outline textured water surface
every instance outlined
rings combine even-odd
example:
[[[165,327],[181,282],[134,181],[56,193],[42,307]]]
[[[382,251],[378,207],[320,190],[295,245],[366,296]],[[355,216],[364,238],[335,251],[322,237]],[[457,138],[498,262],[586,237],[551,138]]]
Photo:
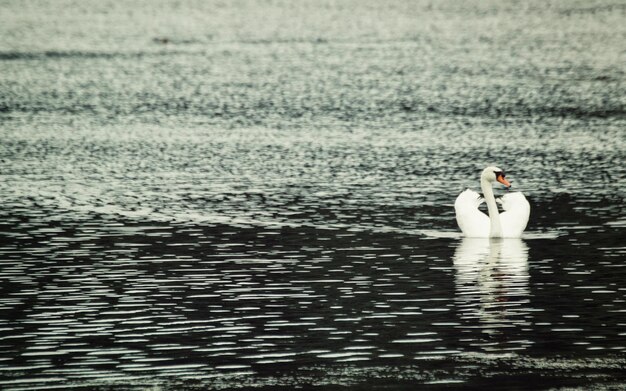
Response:
[[[8,390],[65,389],[275,389],[352,387],[358,389],[620,389],[626,386],[625,206],[626,110],[626,8],[609,2],[355,2],[111,2],[79,1],[25,3],[0,1],[0,355],[0,388]],[[467,187],[478,190],[478,175],[484,166],[495,163],[506,170],[515,190],[524,191],[532,207],[528,228],[521,239],[488,240],[462,239],[454,218],[453,199]]]

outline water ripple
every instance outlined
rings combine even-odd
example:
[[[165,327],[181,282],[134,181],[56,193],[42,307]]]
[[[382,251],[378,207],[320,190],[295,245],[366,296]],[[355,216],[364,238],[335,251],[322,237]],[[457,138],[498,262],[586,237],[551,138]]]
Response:
[[[372,2],[277,4],[195,2],[123,5],[68,0],[60,14],[57,2],[41,1],[34,7],[8,2],[0,15],[0,161],[0,388],[10,390],[85,388],[208,389],[352,386],[415,388],[415,384],[483,389],[516,384],[522,388],[624,388],[626,291],[623,287],[625,207],[623,192],[626,139],[624,135],[623,7],[601,5],[583,9],[561,1],[523,6],[497,2],[466,3]],[[528,228],[521,239],[497,241],[462,239],[454,218],[453,199],[466,187],[478,190],[477,172],[492,162],[505,167],[516,188],[525,192],[533,208]]]

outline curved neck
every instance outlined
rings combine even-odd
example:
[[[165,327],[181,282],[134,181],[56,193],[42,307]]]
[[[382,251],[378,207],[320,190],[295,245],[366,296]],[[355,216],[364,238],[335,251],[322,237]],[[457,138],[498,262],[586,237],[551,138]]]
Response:
[[[499,214],[493,191],[492,185],[489,181],[481,179],[481,188],[487,205],[490,222],[490,237],[501,237],[502,235]]]

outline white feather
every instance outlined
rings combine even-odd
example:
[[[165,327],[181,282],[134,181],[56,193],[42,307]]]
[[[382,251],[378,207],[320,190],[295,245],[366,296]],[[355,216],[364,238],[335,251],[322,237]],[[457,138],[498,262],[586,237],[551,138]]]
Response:
[[[490,237],[490,225],[489,216],[478,209],[484,200],[477,192],[467,189],[458,196],[455,202],[456,219],[459,226],[465,237]],[[504,212],[499,214],[499,217],[502,230],[502,237],[507,238],[519,238],[526,227],[528,222],[530,211],[530,206],[524,195],[520,192],[508,193],[496,201],[502,205]]]
[[[456,220],[465,237],[483,238],[488,237],[519,238],[522,234],[528,222],[530,213],[530,206],[524,195],[520,192],[508,193],[501,198],[496,200],[493,193],[492,184],[497,181],[503,181],[503,184],[510,186],[503,178],[502,170],[495,166],[491,166],[484,169],[480,178],[481,189],[486,198],[481,198],[477,192],[467,189],[458,196],[455,203]],[[485,201],[488,205],[489,215],[482,212],[477,208]],[[503,213],[499,213],[497,203],[502,205]]]
[[[530,210],[530,204],[521,192],[516,192],[512,193],[508,193],[499,199],[504,212],[499,215],[502,228],[503,237],[510,238],[519,238],[525,229],[529,220]]]
[[[477,208],[485,201],[477,192],[467,189],[458,196],[455,203],[456,220],[465,237],[489,237],[490,231],[490,224],[489,217]]]

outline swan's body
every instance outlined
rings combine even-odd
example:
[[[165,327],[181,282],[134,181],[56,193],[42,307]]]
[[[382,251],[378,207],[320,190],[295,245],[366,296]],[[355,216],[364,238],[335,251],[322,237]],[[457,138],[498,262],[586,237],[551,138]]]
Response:
[[[488,167],[482,172],[480,181],[484,199],[477,192],[467,189],[458,196],[455,203],[456,219],[465,237],[492,237],[519,238],[526,227],[530,212],[530,206],[522,192],[510,193],[497,200],[502,205],[504,212],[499,214],[491,183],[498,181],[510,188],[510,183],[505,179],[503,170],[496,167]],[[477,209],[482,202],[486,202],[489,216]]]

